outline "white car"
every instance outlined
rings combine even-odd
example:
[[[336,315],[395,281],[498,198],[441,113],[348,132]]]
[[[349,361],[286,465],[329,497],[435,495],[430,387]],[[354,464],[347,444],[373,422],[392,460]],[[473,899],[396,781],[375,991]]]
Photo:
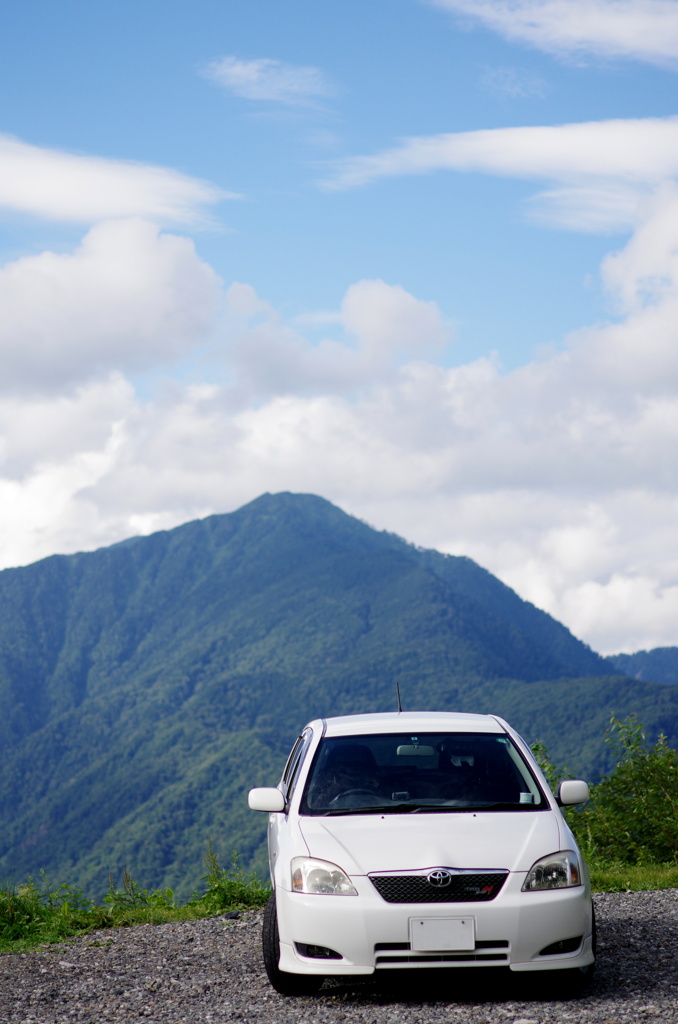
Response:
[[[349,716],[310,722],[296,741],[277,788],[256,788],[249,792],[249,808],[269,813],[268,844],[273,894],[264,915],[263,958],[271,985],[284,995],[311,994],[325,978],[364,975],[391,969],[471,968],[506,967],[515,972],[570,971],[558,977],[579,983],[591,976],[595,955],[595,929],[588,871],[558,805],[582,803],[590,796],[586,782],[563,781],[554,798],[527,745],[502,719],[491,715],[403,712]]]

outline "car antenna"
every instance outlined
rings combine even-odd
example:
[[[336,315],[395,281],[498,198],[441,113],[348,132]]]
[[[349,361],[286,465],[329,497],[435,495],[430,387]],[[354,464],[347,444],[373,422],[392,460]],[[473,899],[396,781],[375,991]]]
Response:
[[[398,704],[398,713],[401,713],[402,711],[401,697],[399,683],[396,681],[397,700]]]

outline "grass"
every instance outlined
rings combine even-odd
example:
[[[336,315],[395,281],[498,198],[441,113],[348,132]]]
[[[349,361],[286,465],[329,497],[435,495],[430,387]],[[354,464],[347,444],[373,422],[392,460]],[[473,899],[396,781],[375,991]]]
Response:
[[[678,865],[655,864],[639,865],[631,865],[620,863],[598,863],[594,861],[590,865],[592,888],[594,892],[614,892],[641,891],[678,888]]]
[[[18,952],[40,945],[63,941],[97,929],[193,920],[229,912],[263,907],[270,894],[270,887],[260,881],[256,875],[243,873],[234,854],[230,869],[221,868],[209,842],[206,858],[207,875],[200,880],[206,883],[205,892],[195,894],[183,905],[178,904],[171,889],[147,890],[140,887],[125,870],[121,888],[116,888],[111,878],[109,889],[100,904],[94,903],[76,888],[64,883],[54,888],[45,874],[41,874],[40,885],[31,879],[23,885],[6,887],[0,894],[0,952]]]

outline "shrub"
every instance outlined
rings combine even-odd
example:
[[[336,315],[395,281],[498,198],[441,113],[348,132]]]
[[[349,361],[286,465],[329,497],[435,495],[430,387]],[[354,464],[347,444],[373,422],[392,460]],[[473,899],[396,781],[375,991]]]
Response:
[[[110,875],[108,892],[103,898],[104,908],[92,907],[93,911],[97,913],[108,922],[116,925],[137,923],[142,920],[157,923],[168,918],[167,912],[177,910],[178,905],[171,888],[152,890],[142,888],[125,869],[123,873],[123,888],[116,888]]]
[[[665,736],[660,735],[654,746],[650,746],[636,717],[632,715],[623,721],[612,717],[605,741],[612,746],[618,758],[615,768],[596,785],[591,786],[591,801],[583,807],[564,808],[564,813],[587,859],[598,864],[637,865],[678,865],[678,752],[667,745]],[[573,777],[569,770],[556,767],[550,761],[546,747],[540,742],[533,744],[532,750],[554,793],[562,779]]]
[[[45,920],[46,910],[42,904],[35,886],[32,881],[15,889],[9,887],[0,894],[0,942],[10,942],[24,936],[39,933]]]
[[[122,887],[116,887],[111,876],[109,888],[100,905],[91,901],[78,889],[64,883],[55,888],[41,871],[41,887],[31,879],[24,885],[7,887],[0,894],[0,951],[24,949],[40,943],[58,941],[102,927],[115,927],[146,923],[158,924],[169,921],[192,920],[229,911],[263,907],[270,894],[270,887],[262,883],[254,873],[246,874],[239,866],[235,852],[231,869],[221,869],[210,842],[205,859],[208,874],[202,879],[208,883],[207,890],[201,894],[196,893],[184,906],[179,906],[171,888],[152,890],[144,889],[124,870]]]
[[[26,884],[15,887],[8,886],[0,897],[0,947],[19,941],[57,941],[67,936],[92,927],[98,922],[96,915],[98,910],[80,890],[64,883],[53,889],[45,873],[41,872],[42,887],[38,886],[31,877]]]
[[[602,860],[629,864],[678,863],[678,752],[668,745],[664,736],[660,735],[654,746],[650,746],[636,717],[632,715],[623,722],[613,718],[606,737],[619,759],[613,771],[593,788],[591,802],[572,816],[571,822],[589,853]]]
[[[211,840],[208,839],[208,849],[205,859],[208,874],[201,879],[209,884],[203,895],[195,894],[189,904],[201,906],[207,913],[214,914],[230,910],[239,910],[263,906],[270,895],[270,885],[261,882],[255,873],[245,874],[238,864],[237,851],[233,853],[232,864],[229,869],[221,868],[212,847]]]

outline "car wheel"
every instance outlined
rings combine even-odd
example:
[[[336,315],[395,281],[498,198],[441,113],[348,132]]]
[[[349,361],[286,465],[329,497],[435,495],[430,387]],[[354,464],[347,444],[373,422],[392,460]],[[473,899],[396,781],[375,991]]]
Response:
[[[279,970],[279,958],[280,952],[276,902],[275,892],[269,899],[265,909],[262,936],[263,956],[266,973],[270,983],[277,992],[286,996],[296,996],[313,995],[318,991],[324,980],[323,976],[294,974]]]

